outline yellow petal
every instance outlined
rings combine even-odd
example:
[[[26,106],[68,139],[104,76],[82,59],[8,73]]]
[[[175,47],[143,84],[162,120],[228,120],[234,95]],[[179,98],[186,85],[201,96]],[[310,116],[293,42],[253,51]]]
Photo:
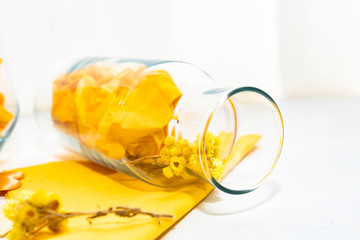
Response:
[[[120,158],[127,154],[133,156],[143,156],[147,154],[157,154],[164,139],[168,123],[173,117],[173,112],[181,93],[172,80],[169,74],[164,71],[150,71],[144,74],[145,66],[138,64],[131,67],[124,67],[124,65],[112,65],[101,63],[87,66],[71,73],[61,76],[53,82],[53,97],[52,116],[58,127],[64,131],[72,134],[79,138],[86,147],[96,148],[109,157]]]
[[[101,118],[103,117],[107,110],[109,105],[113,98],[113,94],[106,90],[101,87],[97,87],[95,84],[95,79],[89,76],[86,76],[79,81],[78,86],[76,90],[75,105],[76,111],[76,119],[81,140],[88,146],[93,146],[97,139],[96,132]]]
[[[8,111],[4,108],[4,103],[5,99],[3,95],[3,94],[0,93],[0,131],[2,131],[12,119],[13,117],[13,115]]]
[[[74,116],[75,116],[74,101],[75,96],[73,92],[73,91],[66,89],[62,90],[58,89],[60,90],[54,90],[53,92],[52,107],[52,111],[51,113],[54,120],[66,123],[73,122],[75,121]]]
[[[170,107],[171,105],[174,109],[175,107],[177,102],[180,98],[182,95],[180,91],[173,81],[172,76],[171,78],[170,74],[165,71],[161,70],[156,70],[158,71],[151,71],[147,74],[146,79],[151,79],[154,84],[158,89],[159,92],[162,96],[167,102]]]
[[[97,146],[99,149],[101,151],[107,156],[110,158],[115,159],[120,159],[124,157],[125,157],[125,150],[121,143],[114,141],[110,141],[106,139],[104,139],[97,142]]]
[[[156,86],[154,82],[157,80],[153,79],[144,79],[137,88],[133,89],[127,97],[123,103],[118,109],[114,108],[113,114],[124,129],[133,129],[137,130],[146,129],[160,129],[167,125],[173,116],[173,112],[168,103],[163,97]]]
[[[4,106],[5,99],[4,95],[0,92],[0,106]]]

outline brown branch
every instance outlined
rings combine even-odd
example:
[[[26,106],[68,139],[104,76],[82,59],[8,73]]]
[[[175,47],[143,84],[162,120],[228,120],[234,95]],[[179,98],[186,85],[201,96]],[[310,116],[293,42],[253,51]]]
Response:
[[[142,210],[138,208],[116,207],[114,208],[110,208],[106,210],[95,211],[85,212],[69,212],[61,213],[56,211],[44,209],[42,212],[47,215],[47,218],[58,217],[62,219],[67,219],[73,217],[90,215],[88,218],[88,220],[108,215],[109,214],[114,214],[120,217],[133,217],[137,215],[147,215],[154,218],[157,218],[160,225],[160,218],[173,218],[173,215],[167,214],[159,214],[143,211]]]

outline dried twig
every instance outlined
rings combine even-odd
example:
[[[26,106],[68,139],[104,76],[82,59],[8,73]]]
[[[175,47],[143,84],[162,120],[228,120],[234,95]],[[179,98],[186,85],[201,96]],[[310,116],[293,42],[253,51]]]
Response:
[[[173,215],[167,214],[160,214],[143,211],[138,208],[131,208],[118,206],[116,207],[111,207],[106,210],[93,211],[85,212],[59,212],[47,209],[43,209],[39,211],[44,216],[42,219],[43,224],[32,231],[30,234],[34,234],[42,229],[47,226],[50,220],[55,220],[58,222],[74,217],[90,215],[87,219],[89,224],[93,224],[91,220],[100,217],[106,216],[110,214],[115,214],[116,216],[129,218],[138,215],[146,215],[158,219],[158,224],[162,223],[160,221],[161,218],[173,218]]]
[[[141,209],[137,208],[131,208],[118,206],[116,207],[112,207],[106,210],[93,211],[87,212],[67,212],[63,213],[47,209],[43,211],[47,215],[55,217],[58,217],[62,219],[67,219],[73,217],[79,216],[90,215],[87,219],[93,219],[111,214],[115,214],[116,216],[123,217],[133,217],[137,215],[147,215],[151,217],[156,218],[158,219],[160,224],[160,218],[173,218],[173,215],[167,214],[159,214],[143,211]]]

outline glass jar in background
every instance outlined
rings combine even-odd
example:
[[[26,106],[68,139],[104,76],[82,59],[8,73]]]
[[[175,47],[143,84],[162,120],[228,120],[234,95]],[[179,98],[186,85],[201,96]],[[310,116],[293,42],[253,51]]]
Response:
[[[0,56],[0,151],[3,146],[6,140],[10,135],[17,121],[19,110],[18,104],[10,86],[10,80],[11,78],[7,69],[6,59],[2,59],[2,56]]]
[[[162,61],[90,57],[77,60],[64,61],[54,66],[40,85],[35,108],[38,121],[41,127],[57,136],[63,145],[79,153],[100,164],[136,177],[153,185],[165,187],[175,187],[201,179],[229,194],[241,194],[249,192],[260,186],[273,170],[280,155],[283,142],[283,123],[281,114],[274,100],[262,90],[252,87],[223,87],[202,70],[188,63],[176,61]]]

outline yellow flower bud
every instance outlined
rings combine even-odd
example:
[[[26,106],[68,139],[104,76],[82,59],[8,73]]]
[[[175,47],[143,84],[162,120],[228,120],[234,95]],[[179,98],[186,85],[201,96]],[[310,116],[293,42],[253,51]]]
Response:
[[[185,158],[183,157],[171,157],[170,162],[170,166],[176,176],[179,176],[184,172],[185,168]]]
[[[48,224],[48,228],[54,232],[62,232],[66,230],[67,229],[68,219],[55,218],[51,218],[53,219],[50,219]]]
[[[167,136],[164,141],[164,145],[166,146],[170,146],[174,144],[175,140],[173,136]]]
[[[20,211],[18,213],[18,221],[21,222],[22,222],[22,224],[26,226],[30,229],[34,228],[39,222],[40,218],[40,215],[37,208],[31,205],[25,203],[20,207],[22,207]]]
[[[27,235],[29,235],[26,230],[27,229],[22,226],[17,224],[16,226],[15,224],[13,228],[7,236],[7,239],[10,240],[27,240],[29,236]]]
[[[29,200],[30,203],[37,207],[46,207],[48,203],[48,199],[47,192],[44,192],[46,191],[39,189],[41,190],[38,190],[31,195],[28,200]]]
[[[189,146],[187,146],[183,148],[182,154],[185,158],[189,158],[193,152],[192,148]]]
[[[160,151],[160,156],[163,161],[168,162],[170,161],[170,152],[169,148],[165,146],[166,147],[163,147]]]
[[[163,172],[164,176],[168,178],[172,178],[174,175],[172,170],[170,166],[163,168]]]
[[[181,155],[182,151],[183,150],[179,147],[174,147],[170,149],[170,155],[173,156],[177,156]]]
[[[213,134],[208,132],[206,135],[206,142],[213,144],[215,142],[215,138]]]
[[[225,169],[223,162],[223,161],[217,158],[212,158],[211,161],[211,173],[213,177],[217,180],[221,177]]]
[[[59,195],[54,193],[50,193],[48,196],[48,202],[46,208],[49,209],[56,211],[57,210],[61,208],[62,203]]]
[[[187,140],[186,139],[182,139],[175,143],[176,146],[184,148],[182,147],[185,147],[189,145],[189,144]]]
[[[19,204],[19,200],[15,199],[8,199],[6,205],[4,205],[3,210],[5,216],[9,219],[13,221],[15,221],[15,220],[17,216],[17,205]]]

